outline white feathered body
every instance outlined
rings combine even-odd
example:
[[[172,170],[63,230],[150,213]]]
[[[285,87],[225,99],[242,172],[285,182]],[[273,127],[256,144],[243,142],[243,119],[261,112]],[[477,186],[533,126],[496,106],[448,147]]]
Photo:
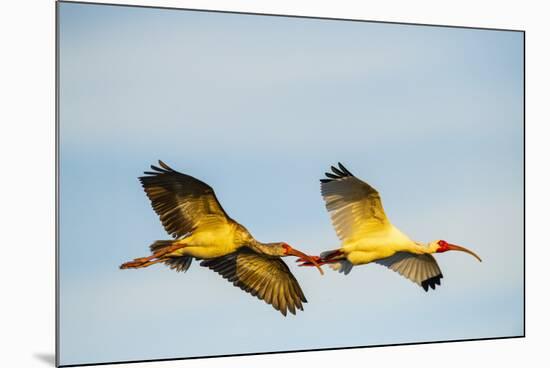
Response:
[[[391,224],[376,232],[371,232],[368,236],[355,239],[347,239],[343,241],[340,251],[344,252],[348,260],[354,265],[366,264],[383,258],[392,257],[395,253],[403,251],[420,254],[423,247],[416,243]]]

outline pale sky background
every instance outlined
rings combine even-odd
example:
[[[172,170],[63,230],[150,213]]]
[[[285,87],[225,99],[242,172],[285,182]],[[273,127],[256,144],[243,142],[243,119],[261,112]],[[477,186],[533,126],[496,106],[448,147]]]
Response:
[[[183,357],[523,335],[523,33],[515,32],[429,27],[60,3],[60,364]],[[286,317],[195,262],[185,275],[159,265],[142,270],[118,270],[120,263],[147,254],[151,241],[168,238],[136,178],[159,158],[177,169],[208,182],[213,188],[226,211],[262,241],[285,241],[313,255],[339,245],[320,196],[318,180],[331,164],[341,161],[355,174],[380,190],[390,220],[416,241],[441,239],[470,247],[482,257],[483,263],[457,251],[436,255],[444,276],[441,287],[429,292],[379,265],[358,266],[347,277],[328,270],[323,278],[313,269],[298,268],[287,258],[309,301],[299,315]]]

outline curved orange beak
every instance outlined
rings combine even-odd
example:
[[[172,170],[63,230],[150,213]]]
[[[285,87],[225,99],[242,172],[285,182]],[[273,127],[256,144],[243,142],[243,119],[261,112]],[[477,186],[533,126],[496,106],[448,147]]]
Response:
[[[476,254],[472,251],[464,247],[452,244],[447,244],[448,250],[453,250],[465,252],[473,256],[480,262],[482,262],[481,258]]]
[[[319,271],[321,275],[324,275],[324,273],[320,266],[315,260],[314,258],[293,248],[289,247],[287,248],[286,249],[286,254],[295,256],[301,259],[307,260],[307,261],[312,263]]]

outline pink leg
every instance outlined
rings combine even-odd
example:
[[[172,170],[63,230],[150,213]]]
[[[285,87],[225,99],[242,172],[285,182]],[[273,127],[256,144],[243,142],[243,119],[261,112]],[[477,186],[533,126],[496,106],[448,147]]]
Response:
[[[152,261],[144,262],[139,262],[133,261],[125,263],[120,266],[121,269],[136,268],[142,268],[147,267],[153,264],[165,261],[166,259],[167,258],[163,258],[161,259],[157,259]]]
[[[137,258],[132,261],[124,263],[120,267],[120,269],[135,268],[141,268],[149,266],[156,263],[164,261],[166,259],[163,256],[186,246],[182,244],[175,244],[164,248],[154,253],[150,256],[146,257]]]

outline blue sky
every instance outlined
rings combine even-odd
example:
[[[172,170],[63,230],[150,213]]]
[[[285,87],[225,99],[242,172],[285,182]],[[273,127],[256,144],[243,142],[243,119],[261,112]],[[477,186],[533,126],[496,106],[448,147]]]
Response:
[[[518,335],[523,333],[523,35],[517,32],[493,31],[105,6],[60,3],[60,31],[60,360],[62,364],[178,357]],[[235,288],[216,274],[194,263],[185,275],[161,266],[135,271],[117,269],[122,262],[147,253],[150,242],[167,237],[136,178],[158,159],[211,184],[226,211],[262,241],[285,241],[310,254],[339,246],[319,193],[318,180],[330,165],[342,160],[352,172],[378,188],[391,221],[416,241],[441,239],[470,247],[483,258],[483,264],[462,253],[436,255],[444,274],[442,287],[429,294],[405,279],[375,264],[356,268],[346,277],[328,270],[323,278],[313,270],[290,266],[309,300],[301,314],[284,318],[271,307]]]

